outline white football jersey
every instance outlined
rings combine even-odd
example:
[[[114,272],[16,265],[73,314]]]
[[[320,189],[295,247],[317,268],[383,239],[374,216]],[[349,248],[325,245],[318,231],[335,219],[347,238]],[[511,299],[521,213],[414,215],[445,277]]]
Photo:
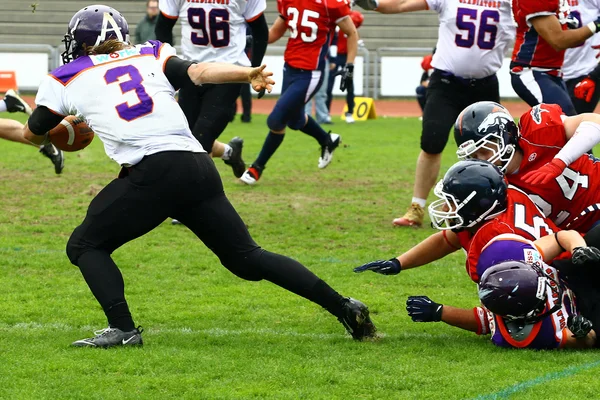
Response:
[[[440,21],[436,51],[432,60],[432,67],[446,71],[463,78],[480,79],[496,73],[502,65],[507,46],[513,42],[516,34],[516,26],[513,18],[510,0],[426,0],[428,8],[438,12]]]
[[[598,60],[595,56],[599,52],[591,47],[600,43],[600,39],[598,35],[594,35],[589,38],[580,46],[566,50],[562,71],[564,80],[568,80],[587,75],[598,65]],[[579,21],[579,27],[587,25],[588,23],[596,20],[600,14],[600,0],[568,0],[572,16],[573,16]]]
[[[162,71],[167,59],[175,54],[174,47],[155,41],[150,42],[110,54],[81,57],[52,71],[40,84],[35,103],[61,115],[82,115],[104,145],[107,155],[121,165],[136,165],[144,156],[164,151],[181,151],[204,152],[203,148],[191,133],[186,119],[174,96],[175,90]]]
[[[261,15],[266,8],[266,0],[159,0],[160,11],[168,18],[181,18],[182,32],[181,44],[183,57],[188,60],[199,62],[211,62],[215,61],[231,63],[250,67],[250,62],[244,51],[246,44],[246,21],[253,21]]]

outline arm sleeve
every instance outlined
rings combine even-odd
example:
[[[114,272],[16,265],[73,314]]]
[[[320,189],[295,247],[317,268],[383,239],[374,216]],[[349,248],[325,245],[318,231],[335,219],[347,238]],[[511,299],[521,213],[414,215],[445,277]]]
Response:
[[[158,41],[164,42],[173,45],[173,35],[172,30],[176,22],[176,19],[167,18],[161,11],[157,18],[157,22],[155,28],[155,34]]]
[[[36,135],[44,135],[50,130],[57,126],[62,120],[64,117],[53,112],[44,106],[38,106],[30,117],[27,123],[30,131]]]
[[[177,90],[184,86],[192,84],[193,85],[188,73],[188,68],[193,64],[193,62],[181,59],[175,56],[172,56],[166,60],[164,71],[165,75],[175,90]]]
[[[264,57],[266,51],[268,40],[269,30],[264,14],[261,14],[258,18],[248,23],[252,31],[252,58],[251,62],[253,67],[260,66]]]

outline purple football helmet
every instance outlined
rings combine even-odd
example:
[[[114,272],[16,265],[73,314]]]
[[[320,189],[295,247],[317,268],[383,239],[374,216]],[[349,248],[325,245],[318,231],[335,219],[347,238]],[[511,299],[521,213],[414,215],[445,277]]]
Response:
[[[71,19],[68,26],[68,32],[64,35],[65,50],[62,54],[62,59],[65,64],[85,54],[84,51],[84,45],[91,47],[98,45],[107,40],[116,39],[125,43],[129,43],[129,30],[127,22],[121,13],[110,7],[103,5],[90,5],[78,11]]]
[[[534,323],[560,309],[562,305],[562,292],[561,285],[543,271],[539,263],[529,264],[515,259],[497,264],[489,268],[484,272],[478,285],[479,297],[483,305],[493,313],[509,320],[523,320],[527,323]],[[545,312],[548,286],[552,291],[558,300],[554,306]]]

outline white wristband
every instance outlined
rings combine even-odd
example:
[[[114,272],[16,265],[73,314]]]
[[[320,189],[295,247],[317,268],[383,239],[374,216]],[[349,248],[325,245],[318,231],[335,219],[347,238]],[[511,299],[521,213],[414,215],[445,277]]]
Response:
[[[594,35],[597,31],[597,27],[595,21],[591,21],[593,22],[590,22],[586,25]]]

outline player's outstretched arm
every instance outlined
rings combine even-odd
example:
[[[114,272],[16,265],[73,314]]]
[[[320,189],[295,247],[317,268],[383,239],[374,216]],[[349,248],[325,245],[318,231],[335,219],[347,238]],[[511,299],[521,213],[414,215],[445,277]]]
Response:
[[[269,30],[268,39],[268,44],[271,44],[279,40],[285,33],[287,29],[287,25],[283,17],[279,16],[275,21]]]
[[[200,63],[191,65],[188,69],[188,75],[194,84],[199,85],[209,83],[217,84],[224,83],[250,83],[255,91],[259,91],[265,88],[269,93],[275,83],[271,77],[274,74],[270,71],[265,70],[266,65],[254,68],[248,67],[244,67],[226,63],[210,62],[212,63]]]
[[[524,181],[531,184],[545,184],[562,174],[565,168],[584,154],[591,150],[594,146],[600,143],[600,115],[592,113],[586,113],[564,118],[563,123],[566,137],[568,141],[549,163],[534,171],[529,172],[522,177]]]
[[[434,302],[428,296],[409,296],[406,302],[406,309],[408,314],[414,322],[437,322],[441,321],[449,325],[473,332],[479,333],[488,331],[488,329],[483,329],[479,326],[479,322],[475,315],[473,309],[466,309],[458,308]]]
[[[378,260],[367,263],[353,269],[356,273],[367,271],[371,271],[386,275],[394,275],[406,269],[422,266],[442,258],[461,248],[455,233],[446,231],[445,237],[443,232],[437,232],[426,239],[406,252],[394,259],[388,260]]]
[[[386,14],[392,14],[416,11],[428,10],[427,4],[425,0],[355,0],[354,4],[366,10],[372,10]]]

